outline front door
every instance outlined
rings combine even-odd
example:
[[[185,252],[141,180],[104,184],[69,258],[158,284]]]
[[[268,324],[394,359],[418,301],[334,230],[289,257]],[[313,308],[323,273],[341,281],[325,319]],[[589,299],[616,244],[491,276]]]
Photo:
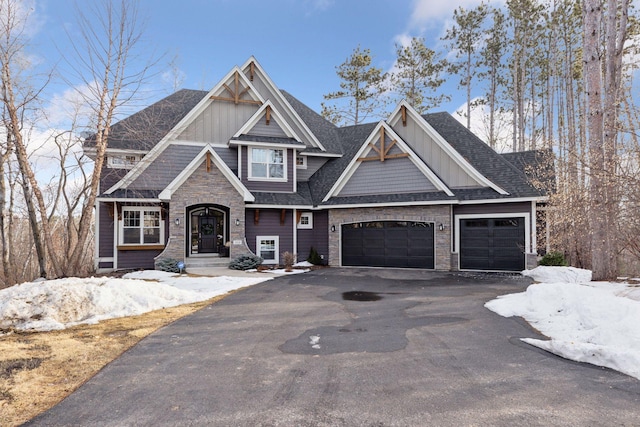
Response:
[[[200,216],[198,219],[198,253],[214,253],[218,252],[217,241],[218,241],[217,234],[217,218],[213,216]]]

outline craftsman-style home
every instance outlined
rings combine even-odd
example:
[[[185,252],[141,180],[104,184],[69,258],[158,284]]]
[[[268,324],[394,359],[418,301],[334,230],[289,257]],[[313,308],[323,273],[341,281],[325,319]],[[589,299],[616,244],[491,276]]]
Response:
[[[153,268],[158,260],[169,258],[184,261],[187,267],[226,263],[239,255],[251,253],[261,256],[266,264],[278,264],[283,251],[297,253],[299,261],[307,258],[313,246],[328,265],[416,268],[442,270],[518,271],[535,263],[537,252],[537,213],[546,196],[529,182],[524,170],[536,157],[530,153],[499,155],[447,113],[421,115],[402,101],[385,121],[338,128],[288,93],[277,87],[253,56],[244,64],[231,70],[211,91],[181,90],[112,126],[96,211],[96,266],[98,270]],[[90,137],[85,143],[86,154],[95,153]]]

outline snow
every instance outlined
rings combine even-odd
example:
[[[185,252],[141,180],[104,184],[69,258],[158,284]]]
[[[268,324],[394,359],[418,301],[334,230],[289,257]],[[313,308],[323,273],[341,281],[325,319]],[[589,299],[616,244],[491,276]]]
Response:
[[[163,308],[202,301],[224,294],[236,289],[253,285],[272,278],[263,275],[244,277],[192,277],[151,270],[126,274],[121,278],[96,277],[88,278],[71,278],[23,283],[0,291],[0,331],[12,330],[41,331],[62,329],[79,324],[89,324],[112,318],[136,315]]]
[[[640,379],[640,294],[640,286],[626,283],[608,282],[590,282],[591,272],[569,267],[538,267],[532,270],[526,270],[522,274],[544,282],[530,285],[525,292],[501,296],[485,304],[487,308],[504,317],[520,316],[550,340],[521,338],[527,343],[568,359],[610,368],[634,377]]]

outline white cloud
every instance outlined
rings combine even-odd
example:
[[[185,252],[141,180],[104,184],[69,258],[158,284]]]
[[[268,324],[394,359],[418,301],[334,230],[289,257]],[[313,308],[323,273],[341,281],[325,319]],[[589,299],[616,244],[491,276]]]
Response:
[[[495,120],[496,146],[493,148],[498,152],[509,152],[513,151],[512,142],[512,134],[511,130],[512,116],[508,111],[501,113],[496,113],[497,120]],[[489,140],[489,111],[487,105],[477,105],[471,108],[471,126],[470,130],[477,136],[487,144]],[[463,103],[453,114],[454,119],[455,118],[466,127],[467,121],[466,115],[467,103]],[[475,99],[471,102],[477,101],[479,99]]]
[[[54,126],[67,128],[71,126],[73,120],[77,119],[81,119],[86,122],[93,112],[91,108],[85,100],[91,99],[91,95],[92,88],[88,85],[80,85],[72,88],[68,88],[61,93],[54,94],[51,98],[49,105],[45,109],[45,114],[50,125]]]

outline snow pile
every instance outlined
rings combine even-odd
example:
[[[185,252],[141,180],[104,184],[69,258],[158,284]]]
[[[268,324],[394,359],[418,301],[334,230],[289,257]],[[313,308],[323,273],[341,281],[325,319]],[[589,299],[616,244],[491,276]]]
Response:
[[[190,277],[155,271],[144,271],[126,275],[121,279],[103,277],[82,279],[72,278],[24,283],[0,291],[0,331],[13,329],[41,331],[61,329],[83,323],[92,323],[111,318],[136,315],[162,308],[203,301],[239,288],[249,286],[269,279],[266,278],[208,277]]]
[[[640,379],[640,307],[640,288],[625,284],[598,282],[591,283],[557,282],[533,284],[524,292],[502,296],[485,304],[487,308],[505,317],[518,316],[523,318],[539,331],[551,339],[547,341],[525,338],[523,341],[568,359],[611,368]],[[566,271],[553,272],[543,271],[554,280],[572,278],[566,275]]]
[[[592,281],[592,272],[588,270],[570,267],[539,266],[531,270],[524,270],[521,275],[530,277],[537,282],[552,283],[586,283]]]

